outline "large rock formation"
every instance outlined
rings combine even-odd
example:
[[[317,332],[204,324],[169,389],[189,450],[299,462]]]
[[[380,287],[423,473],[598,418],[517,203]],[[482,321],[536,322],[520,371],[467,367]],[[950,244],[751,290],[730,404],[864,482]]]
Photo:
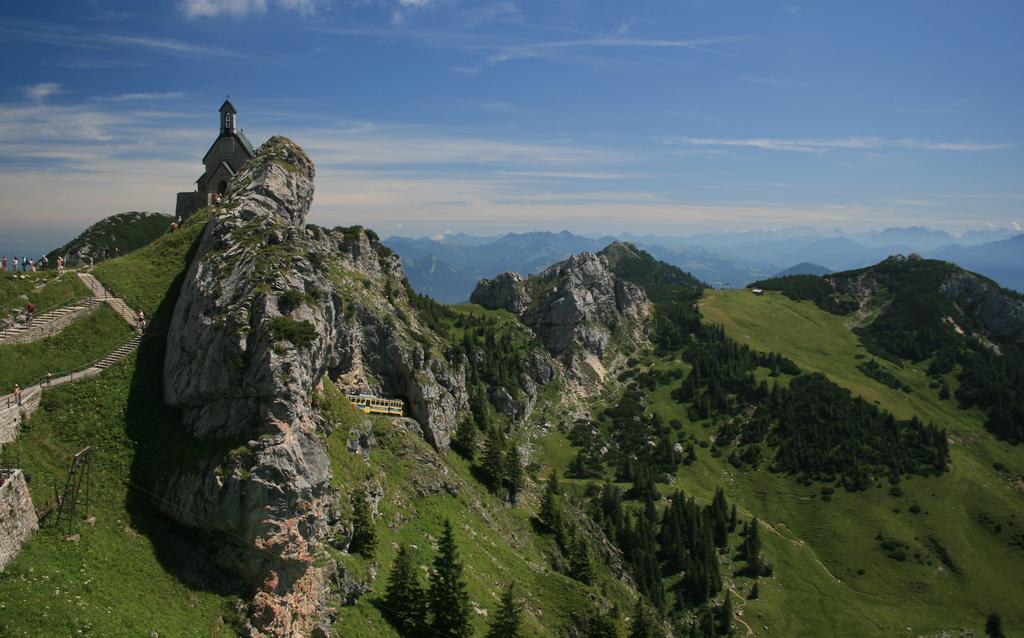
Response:
[[[1020,296],[1001,289],[990,281],[966,271],[958,271],[948,278],[941,286],[942,293],[954,300],[956,304],[972,317],[993,337],[1000,342],[1024,345],[1024,300]]]
[[[540,337],[547,349],[564,363],[571,376],[587,385],[603,378],[610,359],[642,344],[646,335],[645,319],[650,315],[651,303],[642,289],[614,274],[605,255],[585,252],[553,265],[536,275],[524,278],[514,273],[505,273],[479,283],[470,300],[490,309],[504,309],[515,314]]]
[[[316,391],[325,374],[338,377],[341,385],[405,399],[427,439],[439,449],[446,448],[460,411],[467,405],[462,362],[446,360],[443,346],[418,325],[398,259],[360,227],[328,231],[305,224],[313,193],[314,166],[300,148],[285,138],[273,137],[235,177],[204,234],[181,291],[169,331],[164,373],[165,402],[182,408],[183,426],[210,451],[188,468],[177,468],[162,483],[163,511],[184,524],[222,534],[226,546],[219,556],[256,588],[250,621],[250,635],[297,636],[323,630],[327,574],[313,565],[339,496],[332,487],[327,450],[318,430],[323,422],[315,406]]]

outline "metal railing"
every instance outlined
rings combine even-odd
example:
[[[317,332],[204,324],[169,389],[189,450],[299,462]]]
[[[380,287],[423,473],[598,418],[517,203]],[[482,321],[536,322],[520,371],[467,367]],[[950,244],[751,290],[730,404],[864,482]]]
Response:
[[[24,403],[27,399],[31,399],[38,390],[41,394],[42,388],[51,387],[52,381],[69,377],[68,382],[75,381],[74,375],[78,374],[95,367],[101,362],[138,338],[140,346],[142,341],[156,333],[147,325],[147,329],[140,334],[135,333],[129,338],[101,357],[72,369],[55,372],[49,372],[26,385],[22,393],[21,403],[17,402],[13,393],[3,396],[7,408]]]

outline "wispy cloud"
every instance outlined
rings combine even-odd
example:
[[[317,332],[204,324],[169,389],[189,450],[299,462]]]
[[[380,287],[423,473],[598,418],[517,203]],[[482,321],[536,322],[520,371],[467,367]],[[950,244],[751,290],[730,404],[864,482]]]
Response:
[[[715,138],[709,137],[691,138],[662,138],[664,143],[702,146],[725,147],[747,147],[775,151],[786,151],[820,153],[835,150],[867,150],[889,148],[967,152],[991,151],[1009,148],[1013,145],[1007,142],[991,143],[984,143],[968,141],[954,142],[938,142],[911,138],[889,139],[874,137],[851,137],[831,139],[752,138]]]
[[[274,5],[285,10],[295,11],[303,15],[310,15],[316,12],[318,0],[181,0],[179,6],[182,12],[189,18],[205,17],[214,17],[225,15],[236,17],[242,17],[254,13],[263,13],[267,11],[269,5]]]
[[[114,34],[99,34],[94,38],[100,42],[105,42],[113,44],[138,46],[176,54],[193,55],[231,55],[229,51],[219,48],[206,46],[169,38]]]
[[[39,83],[25,87],[25,94],[32,100],[38,102],[42,102],[51,96],[61,92],[61,88],[59,84],[55,83]]]
[[[235,56],[236,54],[225,49],[203,45],[177,39],[125,33],[96,33],[61,24],[11,19],[0,17],[0,37],[13,41],[35,43],[56,46],[99,51],[117,50],[127,48],[144,49],[179,56]]]
[[[169,100],[183,97],[184,93],[180,91],[172,92],[159,92],[133,93],[123,94],[106,97],[99,97],[96,99],[100,101],[119,102],[129,102],[150,101]]]

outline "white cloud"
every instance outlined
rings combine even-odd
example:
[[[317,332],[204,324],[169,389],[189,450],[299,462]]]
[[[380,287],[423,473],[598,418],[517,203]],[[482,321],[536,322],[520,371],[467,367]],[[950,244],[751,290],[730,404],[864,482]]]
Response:
[[[179,90],[174,92],[160,92],[138,93],[132,93],[96,98],[101,101],[120,102],[153,101],[175,99],[182,97],[185,94]]]
[[[61,91],[60,85],[56,83],[40,83],[25,87],[25,94],[31,99],[37,102],[42,102],[52,95],[60,93]]]
[[[310,15],[316,12],[318,0],[181,0],[180,8],[188,18],[201,17],[214,17],[222,15],[240,17],[255,13],[264,13],[272,3],[283,10],[294,11],[302,15]]]
[[[886,148],[899,148],[917,150],[935,150],[973,152],[998,150],[1012,147],[1010,143],[946,142],[936,142],[911,138],[887,139],[876,137],[847,137],[832,139],[753,138],[663,138],[661,141],[672,144],[683,144],[700,146],[749,147],[775,151],[787,151],[821,153],[833,150],[868,150]]]
[[[1022,228],[1021,224],[1015,221],[1010,223],[1013,230],[1018,231],[1018,232],[1022,230]]]
[[[797,15],[801,13],[801,7],[796,4],[787,4],[782,6],[782,10],[786,13],[792,15]]]

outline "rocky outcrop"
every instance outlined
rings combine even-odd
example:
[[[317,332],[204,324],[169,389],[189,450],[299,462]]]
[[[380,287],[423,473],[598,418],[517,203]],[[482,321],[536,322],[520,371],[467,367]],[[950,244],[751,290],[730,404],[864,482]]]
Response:
[[[56,268],[56,260],[58,256],[65,258],[65,266],[73,268],[87,266],[137,249],[149,243],[167,232],[174,221],[173,217],[166,214],[150,212],[127,212],[110,216],[92,225],[71,241],[48,254],[51,268]]]
[[[479,283],[470,300],[490,309],[506,309],[515,314],[540,337],[548,351],[560,359],[572,376],[581,381],[593,382],[595,374],[602,378],[610,354],[623,352],[645,342],[645,321],[651,310],[650,302],[642,289],[614,275],[605,256],[600,254],[581,253],[548,268],[539,274],[524,278],[509,272]]]
[[[1024,344],[1024,300],[998,288],[990,282],[967,271],[957,271],[942,284],[941,291],[984,328],[997,341],[1007,343]]]
[[[305,225],[313,193],[314,165],[298,146],[283,137],[272,137],[233,179],[202,239],[181,291],[169,331],[164,373],[164,401],[182,409],[183,426],[208,449],[223,450],[197,459],[191,467],[177,468],[161,484],[163,511],[180,522],[222,536],[225,542],[220,558],[255,587],[249,631],[252,636],[298,636],[324,630],[329,573],[313,565],[329,531],[327,513],[336,507],[339,496],[332,487],[328,454],[318,430],[322,421],[313,400],[325,374],[339,379],[339,385],[405,399],[426,438],[442,451],[467,401],[461,362],[446,360],[444,347],[419,326],[409,300],[399,262],[371,233],[360,228],[326,230]]]
[[[38,529],[38,521],[23,473],[20,469],[0,469],[0,573],[17,557],[22,547]]]

